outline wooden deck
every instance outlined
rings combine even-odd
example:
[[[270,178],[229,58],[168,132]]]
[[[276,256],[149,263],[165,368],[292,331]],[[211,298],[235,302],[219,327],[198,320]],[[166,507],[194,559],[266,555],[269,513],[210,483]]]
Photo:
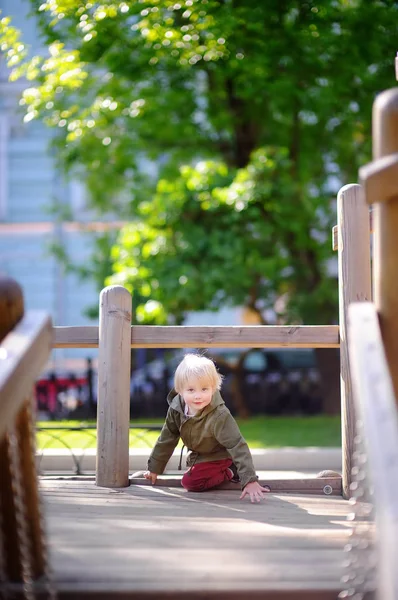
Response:
[[[248,597],[284,599],[291,598],[335,599],[341,589],[340,579],[343,573],[344,549],[350,530],[346,515],[351,511],[349,503],[339,497],[269,494],[260,505],[239,499],[239,490],[220,490],[194,494],[177,487],[155,487],[135,485],[118,490],[96,487],[93,481],[43,480],[41,486],[44,500],[51,559],[56,584],[61,598],[190,598],[244,598]]]

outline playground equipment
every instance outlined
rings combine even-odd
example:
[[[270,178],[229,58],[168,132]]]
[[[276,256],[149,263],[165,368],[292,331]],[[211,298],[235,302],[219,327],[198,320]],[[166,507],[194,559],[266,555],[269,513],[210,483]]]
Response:
[[[110,286],[100,294],[100,327],[52,327],[47,315],[27,312],[24,316],[22,294],[18,285],[6,279],[0,286],[0,431],[0,577],[4,591],[14,591],[23,597],[34,598],[36,593],[56,597],[49,572],[41,520],[37,479],[35,473],[33,423],[30,407],[30,392],[53,347],[99,347],[98,434],[96,482],[99,487],[116,488],[129,486],[128,453],[130,347],[198,348],[221,347],[341,347],[343,461],[342,479],[286,480],[284,491],[304,494],[315,491],[321,494],[338,490],[352,505],[357,514],[369,503],[371,487],[376,515],[377,543],[377,597],[383,600],[398,600],[398,577],[396,567],[398,555],[397,499],[398,485],[398,432],[396,402],[398,395],[398,174],[398,88],[382,93],[374,104],[373,125],[374,163],[362,169],[360,174],[365,193],[359,185],[344,186],[338,196],[338,223],[334,239],[338,249],[339,275],[340,326],[160,327],[131,326],[131,295],[121,286]],[[347,544],[348,569],[342,585],[341,599],[371,597],[372,588],[363,573],[369,568],[358,552],[373,543],[369,528]],[[371,303],[370,235],[369,212],[367,204],[375,203],[374,220],[373,286],[375,305]],[[298,589],[294,592],[273,596],[280,598],[314,598],[310,591]],[[325,590],[317,599],[336,598],[336,593]],[[264,590],[255,597],[269,597]]]

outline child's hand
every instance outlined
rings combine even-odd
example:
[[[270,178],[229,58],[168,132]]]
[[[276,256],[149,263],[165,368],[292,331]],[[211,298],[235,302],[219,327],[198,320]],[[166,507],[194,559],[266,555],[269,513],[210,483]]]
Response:
[[[241,500],[248,494],[252,503],[256,502],[260,502],[261,500],[265,498],[265,493],[270,491],[270,489],[266,487],[263,487],[256,481],[247,484],[244,488],[240,497]]]
[[[154,485],[156,482],[157,478],[157,474],[149,471],[145,471],[147,472],[144,472],[144,478],[151,480],[152,485]]]

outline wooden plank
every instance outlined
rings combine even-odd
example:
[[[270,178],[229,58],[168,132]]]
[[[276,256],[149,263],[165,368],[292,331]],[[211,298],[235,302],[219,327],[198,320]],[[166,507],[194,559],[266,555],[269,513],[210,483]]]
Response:
[[[370,466],[370,476],[374,490],[374,500],[378,520],[380,587],[380,597],[384,600],[396,600],[398,596],[398,572],[396,567],[398,562],[398,415],[395,396],[381,336],[377,313],[374,304],[352,304],[349,310],[350,356],[357,409],[363,422],[363,434]]]
[[[175,590],[171,592],[167,590],[161,590],[154,592],[150,592],[138,590],[99,590],[94,585],[92,589],[85,588],[83,592],[74,586],[73,590],[62,589],[58,594],[59,600],[89,600],[93,599],[104,600],[195,600],[210,600],[209,592],[203,591],[191,590],[187,591]],[[248,596],[247,590],[230,590],[226,591],[220,590],[211,590],[211,600],[247,600],[248,597],[253,600],[338,600],[339,589],[331,590],[318,589],[306,590],[291,589],[281,590],[270,588],[263,590],[250,590],[250,596]],[[374,600],[374,594],[369,592],[360,597],[364,600]]]
[[[287,585],[306,583],[309,588],[320,586],[323,577],[328,586],[339,584],[334,577],[342,572],[342,549],[322,550],[318,548],[298,551],[294,549],[276,548],[269,549],[259,543],[253,548],[232,546],[232,535],[229,535],[229,547],[216,547],[216,536],[212,536],[215,542],[214,546],[208,541],[207,546],[199,549],[182,547],[178,548],[172,543],[159,546],[147,544],[140,548],[120,542],[118,547],[112,546],[112,553],[104,546],[77,546],[69,544],[63,546],[64,553],[69,555],[73,552],[73,558],[61,564],[59,555],[53,565],[58,574],[57,579],[58,589],[64,583],[74,583],[76,579],[85,577],[89,583],[110,588],[124,582],[132,588],[151,591],[162,589],[197,588],[211,591],[214,587],[232,589],[237,585],[247,590],[267,587],[264,582],[280,589]],[[167,560],[164,554],[166,550]],[[181,580],[178,584],[178,576]]]
[[[0,276],[0,343],[4,338],[16,325],[22,319],[24,312],[23,293],[21,288],[17,282],[11,278]]]
[[[398,155],[395,153],[397,149],[396,146],[393,154],[388,154],[385,156],[379,155],[378,159],[360,168],[360,179],[365,191],[366,197],[369,198],[369,202],[387,202],[393,199],[397,194],[398,164]]]
[[[212,327],[156,326],[132,326],[131,331],[131,348],[211,348],[220,347],[259,348],[280,347],[303,348],[339,348],[339,327],[334,325],[328,326],[292,326],[219,326]],[[98,347],[99,333],[99,328],[95,326],[88,327],[54,327],[55,334],[53,347],[57,348]]]
[[[19,407],[13,412],[4,413],[0,402],[0,528],[0,553],[4,558],[3,565],[4,572],[2,577],[19,582],[22,578],[22,557],[18,534],[18,526],[16,514],[16,504],[18,500],[14,487],[15,479],[11,464],[11,454],[12,450],[9,438],[6,434],[7,428],[13,426]],[[23,317],[24,311],[23,292],[18,283],[9,277],[0,277],[0,343],[6,337]],[[0,350],[0,371],[7,356],[7,353],[1,345]]]
[[[352,391],[346,327],[347,311],[350,303],[360,301],[365,302],[371,300],[371,275],[369,218],[368,211],[361,186],[354,184],[343,187],[339,192],[337,202],[339,237],[338,266],[340,343],[342,438],[342,460],[343,494],[347,499],[350,494],[349,489],[351,478],[351,465],[355,432],[355,416],[353,395]]]
[[[103,600],[203,600],[239,600],[247,600],[248,596],[247,589],[229,590],[212,590],[210,596],[208,591],[190,590],[159,590],[155,592],[150,592],[143,590],[124,589],[124,585],[118,585],[110,589],[100,588],[95,584],[83,587],[78,584],[64,585],[57,592],[57,599],[62,600],[90,600],[94,599]],[[317,589],[306,590],[302,589],[276,589],[272,586],[264,590],[249,590],[250,598],[254,600],[339,600],[339,587],[333,590]],[[16,600],[25,600],[26,596],[24,590],[12,587],[12,598]],[[40,600],[47,600],[48,593],[39,589],[34,596]],[[374,593],[370,592],[360,596],[364,600],[374,600]]]
[[[286,511],[281,510],[277,514],[272,506],[272,527],[264,528],[260,527],[262,535],[267,538],[267,550],[280,550],[284,548],[299,552],[303,550],[335,550],[341,552],[342,548],[341,532],[337,530],[320,528],[316,525],[310,526],[305,521],[300,522],[290,517],[286,517]],[[120,546],[129,547],[127,536],[132,534],[130,525],[125,537],[120,531],[120,527],[107,528],[106,537],[101,541],[95,527],[91,526],[76,512],[62,513],[63,518],[66,522],[63,527],[59,527],[60,539],[64,548],[72,545],[80,549],[90,547],[115,547]],[[148,539],[153,540],[154,531],[158,525],[155,521],[151,526],[146,520],[140,527],[139,523],[134,529],[134,547],[148,547]],[[208,525],[204,525],[195,528],[196,549],[208,548]],[[163,534],[167,533],[171,537],[175,534],[175,520],[171,518],[164,518],[161,525]],[[107,518],[117,524],[123,518],[124,514],[106,511]],[[218,535],[218,550],[228,549],[229,541],[224,535]],[[182,538],[179,542],[179,549],[190,549],[193,540]],[[242,522],[239,526],[231,525],[234,535],[238,536],[244,533],[245,526]],[[85,534],[77,538],[75,531],[70,526],[70,519],[74,519],[75,527]],[[48,518],[56,519],[56,511],[49,511]],[[254,527],[252,524],[253,542],[253,548],[256,543]],[[93,516],[96,520],[100,518],[100,514],[95,512]],[[217,523],[214,530],[221,531]],[[344,516],[340,516],[338,520],[343,521]],[[271,507],[267,501],[267,511]]]
[[[99,326],[56,326],[54,329],[54,333],[53,348],[98,348],[99,342]]]
[[[260,484],[269,487],[272,493],[312,494],[319,495],[333,495],[341,496],[342,492],[342,481],[341,477],[325,477],[327,478],[275,479],[260,480]],[[181,477],[174,477],[161,476],[157,478],[156,486],[165,487],[181,487]],[[144,478],[141,472],[136,472],[130,479],[130,485],[138,485],[151,486],[150,481]],[[240,483],[230,483],[225,483],[217,488],[221,490],[240,490]]]
[[[1,347],[0,374],[0,439],[4,435],[7,425],[14,421],[26,398],[30,393],[33,385],[38,375],[45,365],[50,354],[53,340],[53,335],[50,317],[46,313],[39,311],[29,311],[14,329],[3,341]]]

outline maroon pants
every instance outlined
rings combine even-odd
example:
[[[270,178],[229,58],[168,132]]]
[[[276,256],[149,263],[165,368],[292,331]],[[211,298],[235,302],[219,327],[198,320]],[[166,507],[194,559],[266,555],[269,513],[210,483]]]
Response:
[[[232,472],[229,469],[232,463],[232,459],[224,459],[214,461],[199,463],[194,465],[183,475],[181,483],[184,488],[188,491],[201,492],[217,486],[226,481],[230,481],[233,476]]]

